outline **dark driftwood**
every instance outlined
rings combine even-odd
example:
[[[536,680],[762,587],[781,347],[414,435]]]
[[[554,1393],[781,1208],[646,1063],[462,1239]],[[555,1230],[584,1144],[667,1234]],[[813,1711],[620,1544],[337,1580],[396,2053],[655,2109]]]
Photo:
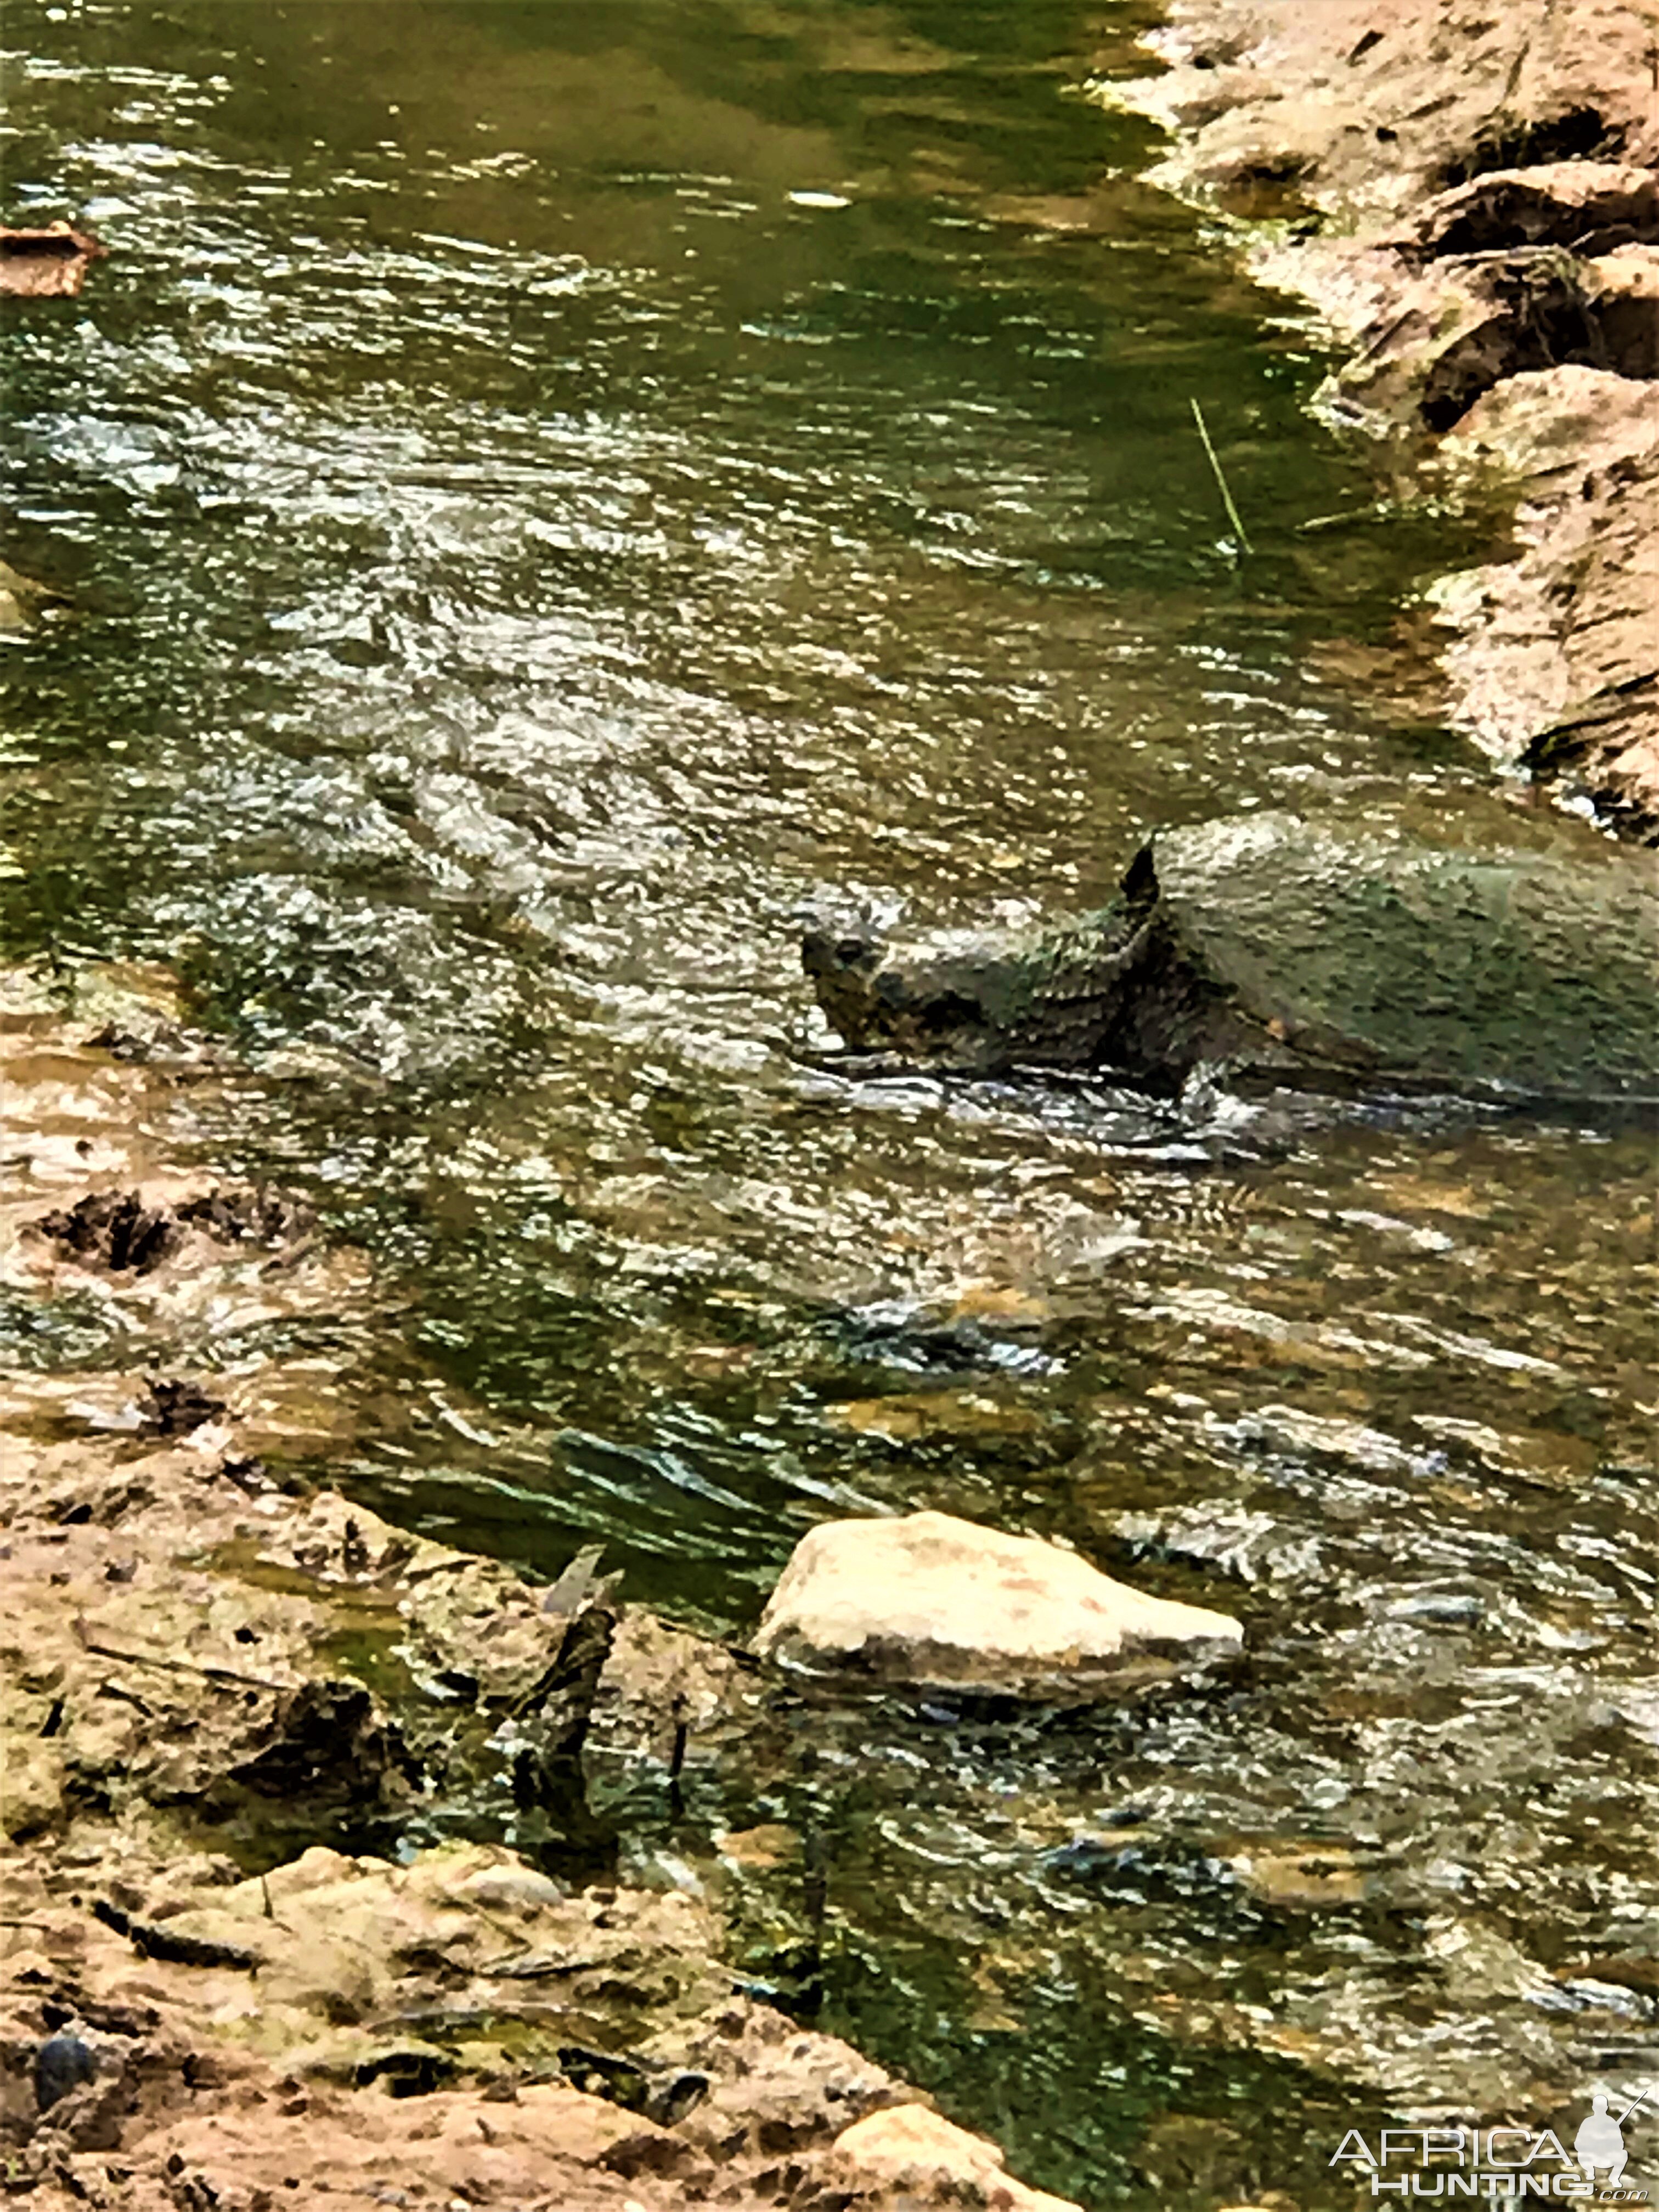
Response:
[[[128,1940],[144,1955],[164,1962],[198,1967],[228,1967],[241,1971],[255,1971],[264,1963],[258,1953],[239,1947],[197,1937],[159,1924],[137,1920],[106,1900],[98,1899],[90,1906],[94,1917]]]

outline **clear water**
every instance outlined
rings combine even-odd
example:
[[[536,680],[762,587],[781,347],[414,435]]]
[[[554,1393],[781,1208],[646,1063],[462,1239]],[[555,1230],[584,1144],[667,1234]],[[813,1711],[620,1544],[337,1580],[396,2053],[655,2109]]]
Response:
[[[1480,771],[1451,738],[1385,718],[1352,668],[1423,574],[1463,552],[1446,520],[1377,507],[1369,471],[1302,411],[1322,364],[1285,304],[1252,290],[1190,216],[1133,180],[1151,136],[1081,96],[1091,70],[1129,70],[1146,9],[984,0],[76,4],[9,0],[6,174],[12,211],[84,216],[113,248],[78,302],[23,305],[6,325],[7,558],[64,589],[73,614],[5,652],[0,898],[8,956],[137,951],[180,962],[254,1069],[220,1136],[222,1162],[307,1187],[382,1269],[381,1317],[321,1335],[358,1437],[325,1471],[403,1520],[549,1568],[599,1533],[635,1596],[727,1633],[745,1628],[797,1534],[824,1512],[926,1503],[1072,1541],[1108,1567],[1244,1617],[1249,1658],[1198,1692],[1079,1716],[816,1706],[763,1746],[694,1748],[678,1814],[659,1765],[601,1759],[596,1784],[638,1867],[708,1866],[713,1831],[778,1821],[806,1840],[739,1879],[734,1907],[752,1969],[1006,2142],[1019,2172],[1089,2203],[1347,2202],[1325,2161],[1344,2129],[1409,2112],[1547,2119],[1653,2065],[1659,1695],[1653,1632],[1653,1147],[1649,1132],[1388,1106],[1339,1117],[1158,1115],[1091,1089],[851,1082],[820,1068],[791,917],[826,887],[922,922],[1098,903],[1147,824],[1297,798],[1358,775],[1450,804]],[[1239,562],[1190,416],[1208,417],[1255,550]]]

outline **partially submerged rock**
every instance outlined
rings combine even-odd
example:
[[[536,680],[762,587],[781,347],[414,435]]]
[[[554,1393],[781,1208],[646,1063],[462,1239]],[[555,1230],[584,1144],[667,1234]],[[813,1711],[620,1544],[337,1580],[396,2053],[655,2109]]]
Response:
[[[1163,1674],[1170,1658],[1190,1658],[1241,1645],[1243,1627],[1230,1616],[1146,1594],[1114,1581],[1073,1553],[1038,1540],[1006,1534],[942,1512],[925,1511],[896,1518],[822,1523],[800,1540],[769,1601],[754,1642],[764,1656],[813,1667],[853,1667],[876,1679],[1013,1692],[1063,1692]]]
[[[314,1216],[303,1202],[269,1190],[252,1192],[216,1188],[172,1202],[163,1194],[149,1203],[141,1189],[90,1192],[72,1206],[44,1214],[26,1226],[28,1233],[56,1247],[60,1256],[84,1268],[114,1273],[148,1273],[175,1254],[192,1227],[219,1244],[260,1244],[273,1251],[295,1242],[314,1226]]]
[[[988,1069],[1024,1063],[1110,1067],[1165,1085],[1211,1062],[1309,1080],[1409,1079],[1467,1090],[1615,1100],[1659,1097],[1659,894],[1650,866],[1597,849],[1581,859],[1519,848],[1467,848],[1262,813],[1159,835],[1134,859],[1116,904],[1066,929],[902,949],[846,930],[809,934],[802,954],[828,1018],[852,1048],[882,1046],[949,1065]]]
[[[86,274],[94,259],[106,258],[109,250],[95,238],[60,220],[41,228],[0,228],[0,294],[33,297],[72,297],[79,294]]]
[[[422,1795],[501,1794],[522,1833],[549,1843],[590,1840],[580,1753],[616,1618],[613,1607],[590,1598],[573,1616],[547,1613],[541,1590],[511,1569],[402,1534],[335,1493],[285,1496],[226,1426],[213,1422],[137,1455],[125,1436],[52,1443],[12,1437],[0,1493],[8,1541],[0,1550],[1,1836],[25,1841],[62,1832],[87,1813],[147,1821],[159,1810],[216,1821],[227,1839],[392,1829]]]

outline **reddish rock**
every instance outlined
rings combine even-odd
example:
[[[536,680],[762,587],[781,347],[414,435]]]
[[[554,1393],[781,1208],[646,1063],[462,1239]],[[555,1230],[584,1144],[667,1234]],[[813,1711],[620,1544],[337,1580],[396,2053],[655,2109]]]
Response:
[[[1451,682],[1453,719],[1501,763],[1528,764],[1539,777],[1595,793],[1618,826],[1639,837],[1659,822],[1659,386],[1577,365],[1511,379],[1486,394],[1446,442],[1455,460],[1507,471],[1525,487],[1516,521],[1516,556],[1443,579],[1434,597],[1447,640],[1442,656]]]
[[[108,251],[99,240],[59,220],[42,228],[14,228],[0,227],[0,293],[28,297],[72,297],[79,294],[88,270],[94,259],[106,258]]]

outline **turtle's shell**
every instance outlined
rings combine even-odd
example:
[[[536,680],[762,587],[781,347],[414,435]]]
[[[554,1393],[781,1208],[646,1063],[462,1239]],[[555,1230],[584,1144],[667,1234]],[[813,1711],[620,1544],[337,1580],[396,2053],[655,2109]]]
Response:
[[[1485,849],[1332,828],[1284,814],[1259,814],[1159,834],[1149,848],[1160,916],[1182,960],[1219,990],[1264,1041],[1317,1061],[1540,1094],[1622,1097],[1659,1096],[1659,884],[1653,855],[1602,848],[1581,859],[1518,849]]]

